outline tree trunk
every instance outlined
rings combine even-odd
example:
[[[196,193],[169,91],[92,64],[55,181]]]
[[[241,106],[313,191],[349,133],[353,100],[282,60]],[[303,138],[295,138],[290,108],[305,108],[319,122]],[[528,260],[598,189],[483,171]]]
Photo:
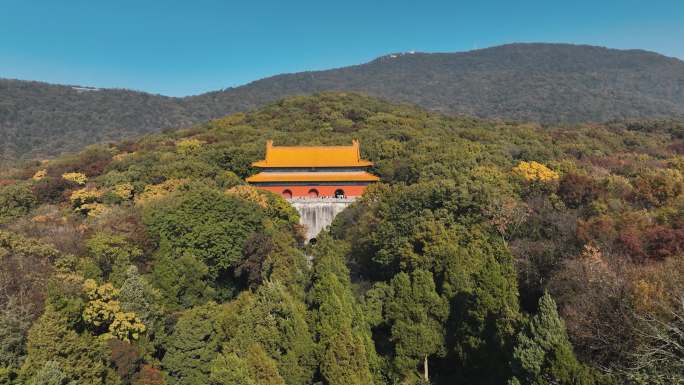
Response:
[[[424,357],[424,378],[426,382],[429,382],[428,367],[428,357],[426,354]]]

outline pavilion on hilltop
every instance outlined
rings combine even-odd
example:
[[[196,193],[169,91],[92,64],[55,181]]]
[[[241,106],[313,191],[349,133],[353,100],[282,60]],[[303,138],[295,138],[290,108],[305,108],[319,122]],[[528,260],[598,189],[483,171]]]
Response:
[[[367,186],[372,183],[376,182],[380,179],[365,170],[373,164],[369,161],[361,159],[359,142],[355,139],[350,146],[274,146],[272,141],[267,141],[265,159],[252,163],[255,167],[259,168],[261,172],[247,178],[247,182],[256,187],[282,195],[285,199],[314,198],[354,198],[361,196]]]

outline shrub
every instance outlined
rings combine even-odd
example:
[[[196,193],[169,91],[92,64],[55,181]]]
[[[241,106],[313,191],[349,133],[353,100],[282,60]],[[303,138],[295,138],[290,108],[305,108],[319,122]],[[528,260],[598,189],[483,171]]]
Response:
[[[69,172],[71,173],[66,173],[62,174],[62,178],[68,181],[75,183],[79,185],[85,185],[88,179],[86,175],[82,173],[76,172]]]

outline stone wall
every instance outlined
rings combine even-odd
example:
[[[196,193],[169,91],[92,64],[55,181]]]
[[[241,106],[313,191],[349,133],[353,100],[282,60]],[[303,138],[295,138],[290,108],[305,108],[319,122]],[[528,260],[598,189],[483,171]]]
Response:
[[[342,211],[353,202],[356,198],[297,198],[288,200],[299,213],[300,217],[300,223],[306,227],[306,236],[307,242],[316,237],[320,232],[331,224],[336,215]]]

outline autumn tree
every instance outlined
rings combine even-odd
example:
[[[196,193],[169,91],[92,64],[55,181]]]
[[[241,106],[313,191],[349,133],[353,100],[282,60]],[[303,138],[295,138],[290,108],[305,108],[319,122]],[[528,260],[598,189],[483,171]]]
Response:
[[[684,295],[679,295],[678,302],[675,308],[671,310],[666,310],[662,316],[651,314],[637,316],[639,322],[637,326],[637,337],[643,341],[634,354],[632,362],[627,368],[627,377],[638,385],[645,384],[661,385],[670,384],[684,384]]]
[[[122,309],[119,300],[119,290],[115,288],[109,282],[99,286],[94,280],[89,279],[84,282],[84,291],[88,299],[83,312],[83,319],[92,329],[96,334],[101,334],[106,338],[116,338],[128,342],[132,340],[137,340],[145,332],[146,327],[137,316],[134,312],[127,312]]]
[[[136,375],[134,380],[133,385],[166,385],[163,373],[157,368],[148,364],[142,366],[140,370]]]
[[[161,295],[158,289],[154,288],[144,277],[139,274],[138,269],[134,266],[129,266],[126,272],[126,277],[119,292],[119,298],[121,310],[134,313],[146,327],[146,336],[154,340],[155,335],[163,331],[164,307],[163,309]]]
[[[143,361],[142,352],[139,347],[128,342],[115,339],[109,339],[107,342],[110,352],[110,360],[118,376],[121,380],[123,385],[129,385],[140,368]]]

